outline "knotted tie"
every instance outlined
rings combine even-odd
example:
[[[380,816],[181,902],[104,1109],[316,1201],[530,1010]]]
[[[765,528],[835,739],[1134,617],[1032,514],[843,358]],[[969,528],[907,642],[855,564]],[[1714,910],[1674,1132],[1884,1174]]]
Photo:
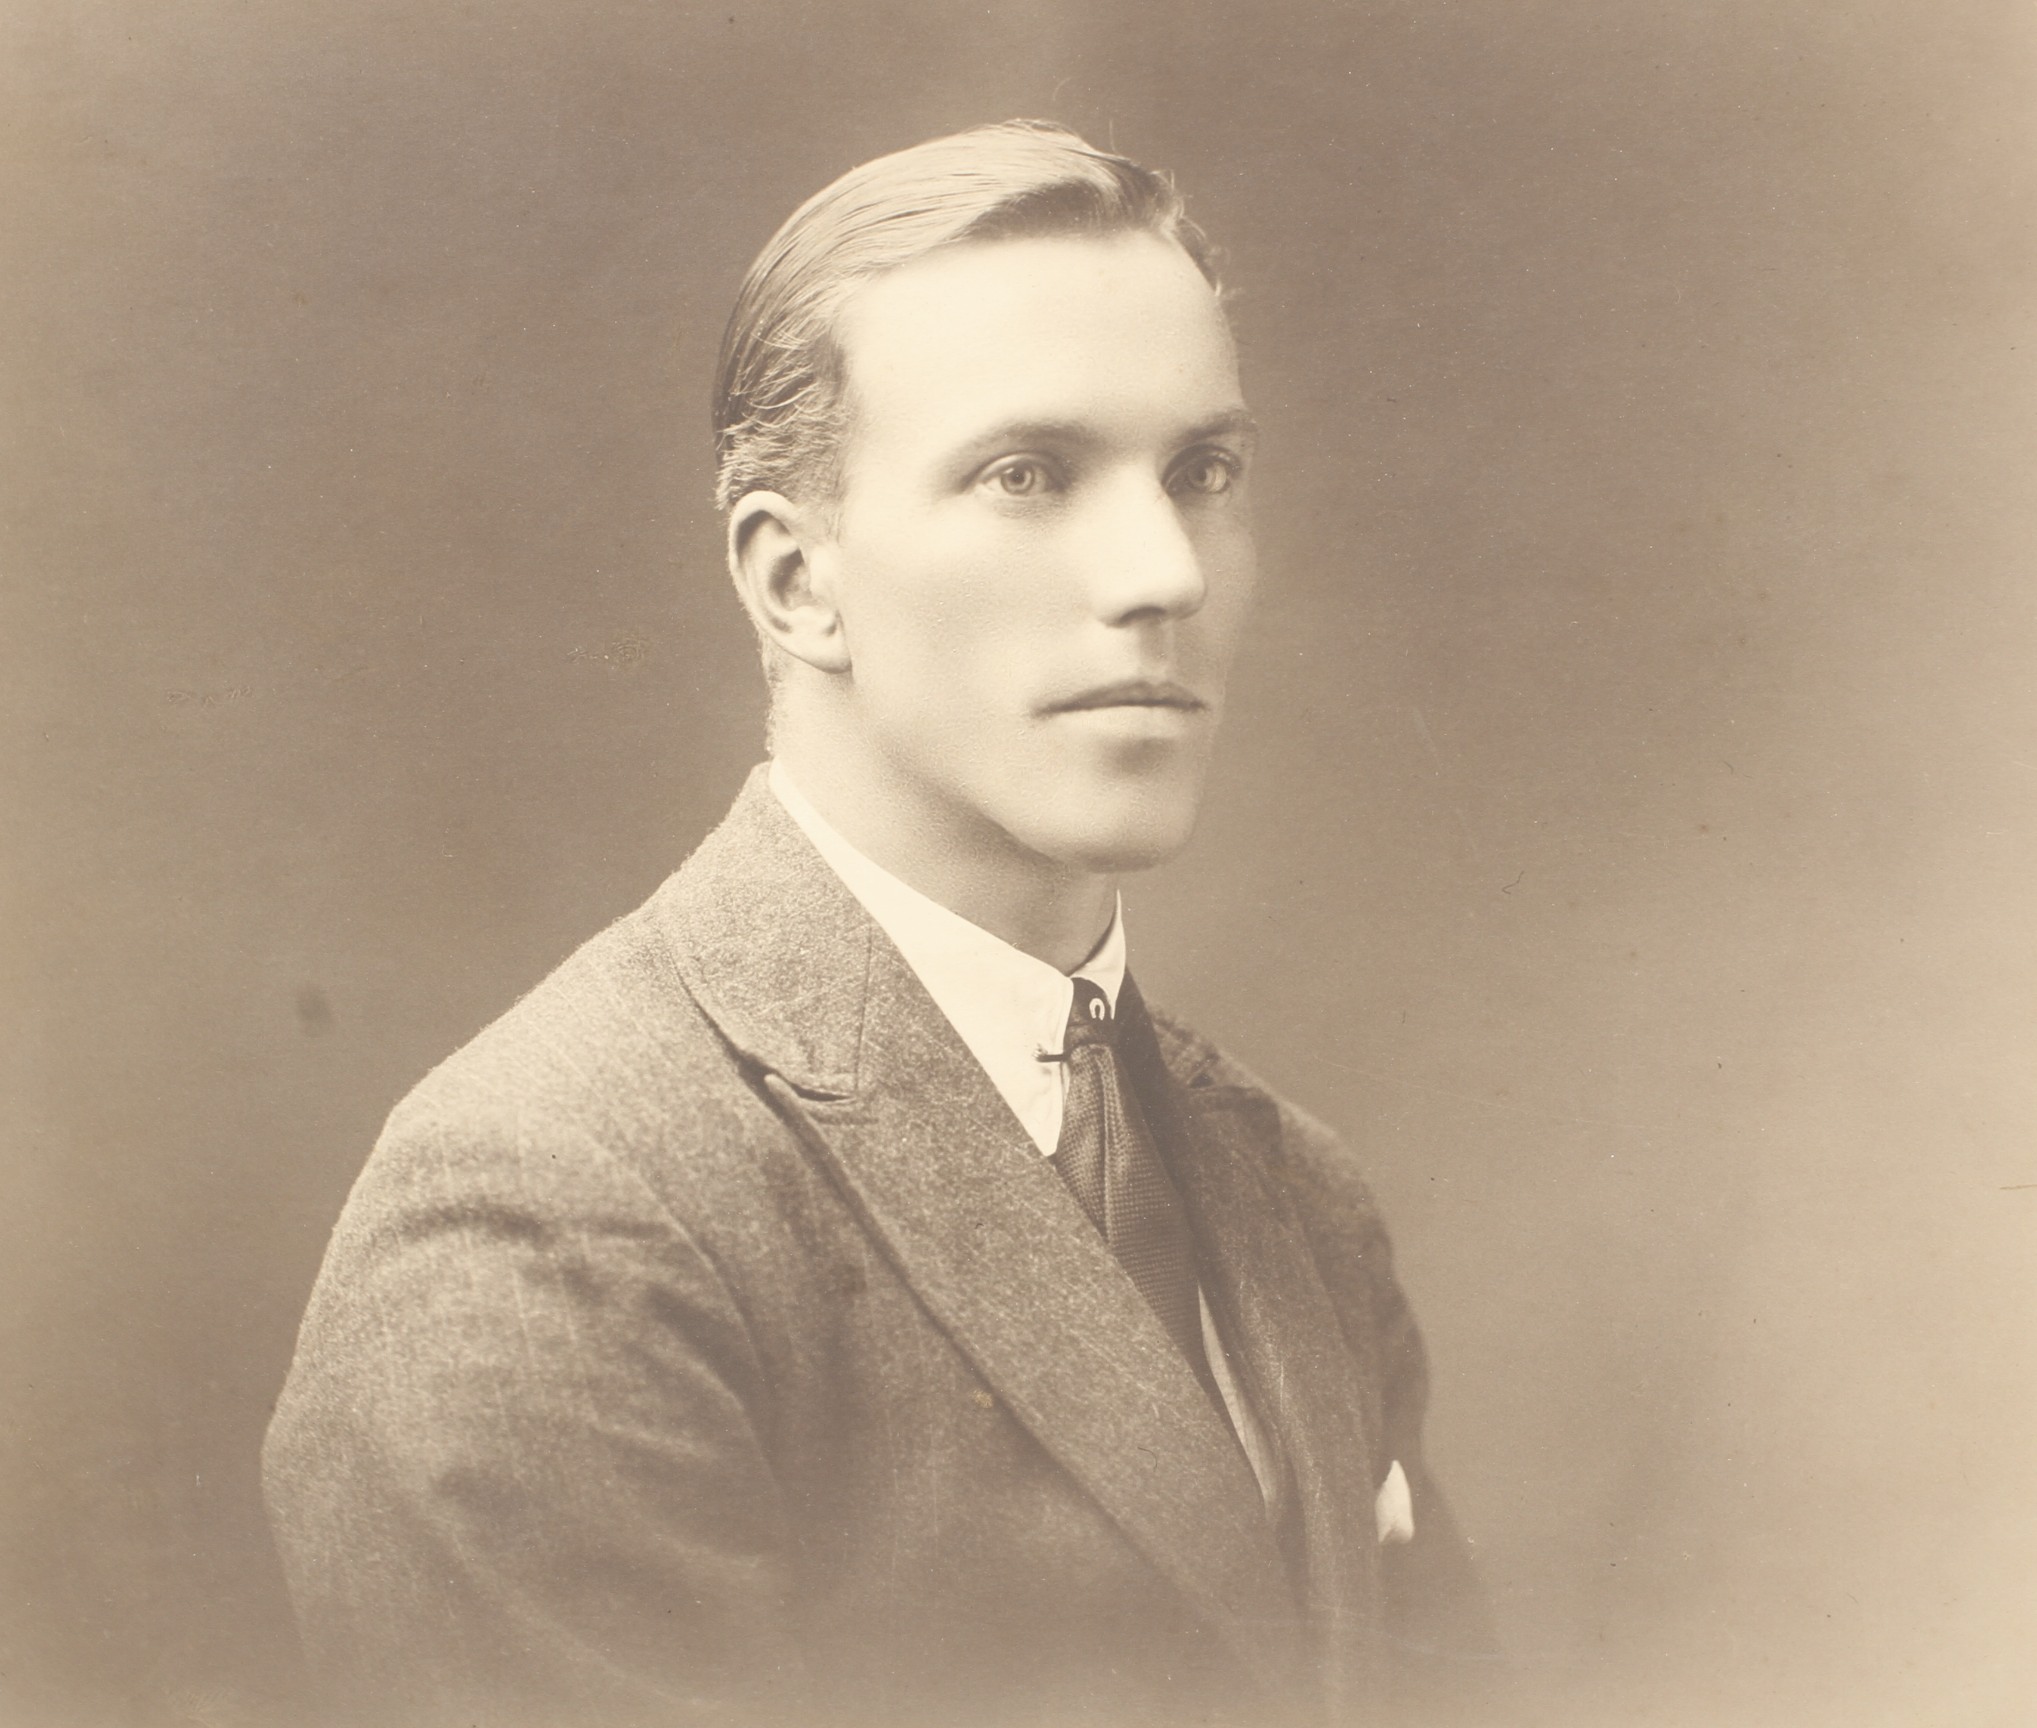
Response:
[[[1183,1204],[1162,1161],[1136,1097],[1126,1081],[1112,1041],[1115,1025],[1105,993],[1090,981],[1078,977],[1063,1049],[1069,1075],[1063,1122],[1053,1162],[1142,1295],[1179,1346],[1213,1400],[1217,1397],[1204,1354],[1192,1237]]]

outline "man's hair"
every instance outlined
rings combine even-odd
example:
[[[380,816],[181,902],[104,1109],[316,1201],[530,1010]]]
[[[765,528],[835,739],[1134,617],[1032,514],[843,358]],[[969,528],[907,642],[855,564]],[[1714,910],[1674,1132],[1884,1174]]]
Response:
[[[1146,231],[1180,246],[1214,287],[1218,285],[1211,244],[1189,219],[1170,179],[1049,123],[1016,119],[933,140],[856,167],[802,204],[763,248],[744,279],[723,339],[714,402],[717,504],[727,512],[747,493],[766,488],[803,501],[833,502],[839,494],[841,446],[849,429],[845,368],[836,333],[841,310],[859,285],[945,247],[976,240]]]

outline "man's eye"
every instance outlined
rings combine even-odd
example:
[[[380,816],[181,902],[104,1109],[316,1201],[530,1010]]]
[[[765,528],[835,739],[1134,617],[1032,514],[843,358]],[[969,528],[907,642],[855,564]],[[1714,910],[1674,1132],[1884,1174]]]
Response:
[[[1052,490],[1053,480],[1044,463],[1032,458],[1011,458],[997,463],[985,472],[981,482],[1000,495],[1015,498],[1037,496]]]
[[[1176,468],[1170,480],[1170,489],[1179,494],[1214,495],[1230,491],[1240,476],[1241,464],[1236,457],[1221,451],[1206,451],[1189,458]]]

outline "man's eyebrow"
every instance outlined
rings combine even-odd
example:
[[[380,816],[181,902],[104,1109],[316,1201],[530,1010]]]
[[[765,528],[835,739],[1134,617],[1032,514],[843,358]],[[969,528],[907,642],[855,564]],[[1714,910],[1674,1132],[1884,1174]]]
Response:
[[[997,424],[970,436],[957,447],[957,456],[972,457],[1037,445],[1069,447],[1092,446],[1103,442],[1103,436],[1093,427],[1073,419],[1019,418]]]
[[[1241,405],[1224,411],[1190,429],[1182,441],[1185,445],[1227,437],[1248,441],[1256,439],[1259,433],[1259,425],[1251,413]]]
[[[1095,447],[1108,440],[1095,426],[1073,419],[1023,417],[999,423],[967,438],[954,452],[958,459],[976,458],[999,451],[1042,445],[1069,448]],[[1244,406],[1225,409],[1187,428],[1176,441],[1181,448],[1226,437],[1249,441],[1258,436],[1258,423]]]

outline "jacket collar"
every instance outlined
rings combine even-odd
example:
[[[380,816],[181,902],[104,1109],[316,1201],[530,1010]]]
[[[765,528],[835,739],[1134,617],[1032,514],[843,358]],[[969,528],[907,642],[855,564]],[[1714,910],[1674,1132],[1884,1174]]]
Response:
[[[823,862],[769,790],[766,765],[753,770],[728,815],[653,899],[652,910],[670,937],[687,989],[721,1033],[744,1057],[812,1099],[854,1096],[870,1079],[863,1047],[870,968],[884,938],[848,889]]]
[[[1374,1587],[1366,1403],[1336,1340],[1340,1327],[1294,1218],[1259,1170],[1278,1146],[1277,1106],[1258,1089],[1228,1082],[1216,1050],[1171,1022],[1150,1020],[1142,1087],[1160,1087],[1173,1122],[1180,1183],[1205,1252],[1205,1283],[1243,1360],[1249,1392],[1286,1447],[1304,1514],[1306,1626],[1248,1465],[1184,1361],[1080,1209],[901,957],[771,794],[760,768],[724,822],[654,900],[688,991],[765,1086],[924,1304],[1017,1416],[1276,1694],[1288,1691],[1308,1647],[1334,1698],[1354,1690],[1337,1676],[1354,1628],[1369,1620]]]
[[[809,1097],[840,1097],[855,1093],[871,1079],[862,1047],[873,955],[892,946],[834,871],[827,867],[769,789],[767,764],[752,771],[729,814],[652,903],[676,942],[688,988],[732,1045]],[[1152,1023],[1164,1064],[1179,1085],[1207,1084],[1222,1062],[1216,1049],[1187,1028],[1156,1018]]]

